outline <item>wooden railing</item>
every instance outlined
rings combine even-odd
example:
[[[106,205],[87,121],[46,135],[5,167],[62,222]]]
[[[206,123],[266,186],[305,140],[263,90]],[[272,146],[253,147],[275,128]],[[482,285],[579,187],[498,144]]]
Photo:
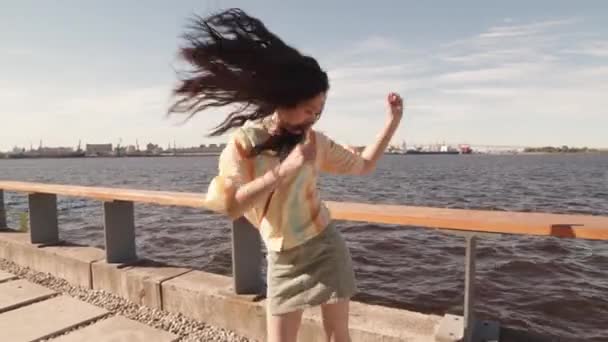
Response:
[[[519,234],[564,237],[599,240],[608,240],[608,217],[600,216],[494,211],[432,208],[395,205],[382,205],[328,201],[327,204],[334,219],[361,222],[421,227],[428,228],[504,234]],[[204,193],[194,193],[140,190],[116,188],[79,186],[8,181],[0,181],[0,190],[30,193],[49,194],[87,198],[103,201],[123,201],[172,206],[177,206],[206,209]]]
[[[600,216],[468,210],[336,202],[327,202],[333,219],[438,229],[460,235],[466,238],[464,313],[463,331],[467,340],[472,338],[474,326],[475,239],[484,234],[518,234],[601,240],[608,240],[608,217]],[[106,260],[110,263],[129,263],[137,260],[135,244],[134,202],[206,209],[205,196],[201,193],[153,191],[99,187],[92,187],[6,181],[0,181],[0,227],[6,227],[6,212],[4,202],[4,191],[28,193],[31,242],[39,244],[55,244],[59,242],[57,215],[57,196],[72,196],[103,201]],[[235,291],[240,294],[263,292],[265,287],[260,270],[262,263],[261,239],[256,229],[242,217],[233,223],[232,242],[233,275]]]

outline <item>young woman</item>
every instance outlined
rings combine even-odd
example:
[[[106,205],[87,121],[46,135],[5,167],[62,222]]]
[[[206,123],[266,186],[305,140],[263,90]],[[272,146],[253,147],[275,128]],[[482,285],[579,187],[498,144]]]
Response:
[[[317,190],[317,179],[320,172],[339,174],[364,175],[373,171],[398,126],[402,116],[402,101],[398,94],[388,94],[388,113],[385,124],[375,142],[360,152],[337,143],[312,127],[322,113],[329,88],[328,76],[312,57],[303,55],[268,30],[262,22],[238,9],[232,9],[204,18],[197,17],[184,37],[186,42],[179,55],[192,66],[175,90],[176,101],[169,111],[193,115],[208,108],[234,105],[231,114],[209,134],[216,136],[231,131],[229,142],[219,158],[219,173],[209,185],[207,200],[209,207],[233,218],[244,216],[258,228],[268,251],[267,323],[269,341],[295,341],[304,309],[321,305],[324,326],[328,341],[349,341],[348,323],[350,299],[356,291],[355,279],[349,252]]]

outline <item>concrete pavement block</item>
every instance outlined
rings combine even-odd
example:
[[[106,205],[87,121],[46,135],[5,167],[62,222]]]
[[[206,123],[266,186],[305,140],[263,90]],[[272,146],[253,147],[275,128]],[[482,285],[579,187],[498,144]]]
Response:
[[[266,340],[265,317],[265,308],[263,302],[253,302],[250,296],[242,297],[234,294],[230,288],[233,284],[232,278],[200,271],[193,271],[162,283],[162,291],[163,309],[169,312],[181,313],[191,318],[230,330],[247,337],[262,341]]]
[[[76,285],[91,289],[92,288],[91,269],[91,264],[95,261],[105,258],[103,250],[97,248],[81,246],[51,246],[38,249],[41,251],[34,267],[37,271],[47,272],[56,276],[64,279],[70,283]]]
[[[435,342],[435,331],[441,318],[435,315],[429,315],[403,310],[351,301],[349,305],[349,322],[351,342],[373,342],[378,341],[393,342],[414,341],[427,342],[431,341]],[[306,341],[315,341],[326,340],[322,322],[322,316],[320,308],[304,311],[301,328],[299,332],[299,340]]]
[[[48,298],[55,294],[55,292],[51,290],[33,283],[31,283],[26,280],[20,279],[22,280],[16,280],[3,283],[0,283],[0,313],[7,311],[41,300]]]
[[[11,342],[26,342],[47,338],[53,335],[62,333],[74,327],[94,320],[108,314],[106,310],[83,302],[67,296],[60,296],[43,301],[0,314],[0,332],[2,332],[2,336],[8,336]]]
[[[24,261],[21,257],[23,253],[16,253],[16,250],[23,248],[34,248],[35,246],[30,243],[29,234],[15,231],[0,231],[0,258],[6,259],[14,262],[20,265],[27,266],[22,262]]]
[[[351,334],[355,336],[354,341],[377,341],[380,335],[385,340],[391,340],[400,341],[407,340],[418,341],[430,338],[434,341],[435,330],[441,319],[440,316],[427,314],[381,306],[362,303],[353,301],[350,305],[350,320]]]
[[[177,341],[178,336],[162,330],[149,327],[144,324],[131,320],[121,316],[116,316],[101,321],[87,327],[65,335],[53,340],[53,342],[80,342],[84,341],[107,342],[172,342]]]
[[[41,247],[35,244],[30,244],[28,233],[10,233],[2,232],[0,235],[0,257],[10,260],[21,266],[29,267],[37,271],[49,273],[57,277],[63,278],[71,284],[88,288],[92,288],[91,275],[91,263],[98,260],[102,260],[105,255],[103,250],[91,247],[66,245]]]
[[[15,279],[18,277],[10,273],[0,270],[0,283]]]
[[[125,282],[125,273],[129,267],[121,264],[107,264],[104,260],[100,260],[91,264],[92,288],[96,290],[102,290],[122,296],[123,291],[122,289]]]
[[[158,309],[162,309],[161,283],[164,281],[186,273],[191,271],[190,269],[167,266],[163,266],[153,262],[144,260],[138,262],[136,266],[130,266],[124,267],[120,264],[110,264],[102,260],[93,263],[91,268],[94,289],[100,289],[113,293],[129,300],[135,303]]]
[[[463,317],[449,314],[446,314],[440,321],[437,328],[436,337],[436,342],[451,342],[460,341],[464,336],[464,321]]]

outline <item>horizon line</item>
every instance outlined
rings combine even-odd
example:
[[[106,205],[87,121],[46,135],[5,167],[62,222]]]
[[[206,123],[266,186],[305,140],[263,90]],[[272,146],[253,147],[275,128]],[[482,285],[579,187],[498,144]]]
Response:
[[[442,141],[428,142],[415,142],[407,143],[404,139],[400,142],[390,142],[388,147],[393,146],[401,147],[404,142],[405,142],[407,146],[427,146],[436,145],[457,146],[464,145],[491,148],[532,148],[555,147],[584,148],[602,150],[608,150],[608,146],[578,145],[559,144],[555,145],[551,144],[532,145],[489,143],[458,143]],[[16,149],[35,150],[41,147],[44,148],[73,148],[72,145],[57,145],[53,146],[40,144],[35,147],[30,143],[30,147],[14,145],[10,150],[4,150],[0,149],[0,153],[6,153],[11,152]],[[226,144],[226,142],[203,143],[191,145],[180,145],[178,147],[174,140],[168,143],[169,146],[173,148],[182,148],[195,147]],[[136,139],[136,143],[127,144],[107,142],[97,143],[84,143],[84,145],[93,145],[110,144],[113,146],[129,147],[130,146],[139,146],[138,139]],[[151,144],[161,147],[164,145],[154,142],[148,141],[140,146],[144,146]],[[344,145],[361,147],[359,146],[365,146],[368,144],[351,144],[343,143]],[[80,144],[73,145],[78,147]]]

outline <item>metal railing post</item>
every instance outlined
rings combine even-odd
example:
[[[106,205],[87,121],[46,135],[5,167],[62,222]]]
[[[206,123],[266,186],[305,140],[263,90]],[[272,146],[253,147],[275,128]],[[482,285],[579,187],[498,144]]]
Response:
[[[33,193],[28,195],[30,219],[30,237],[31,243],[42,244],[51,244],[59,242],[57,207],[57,196],[54,194]]]
[[[261,275],[263,255],[262,252],[262,241],[258,230],[245,218],[243,217],[233,222],[232,233],[232,269],[233,273],[234,289],[237,294],[262,294],[265,290],[265,283]]]
[[[475,322],[475,314],[474,310],[475,296],[476,253],[476,243],[477,237],[474,235],[466,235],[465,274],[465,285],[464,308],[464,341],[469,342],[473,339],[472,338]]]
[[[104,231],[105,239],[106,261],[109,263],[125,263],[137,260],[135,238],[134,209],[134,202],[126,201],[103,202],[104,214]]]
[[[477,241],[480,236],[491,236],[490,234],[475,232],[470,232],[451,230],[441,230],[446,234],[463,237],[466,241],[465,260],[465,278],[464,291],[463,316],[461,320],[459,316],[445,315],[437,335],[440,340],[447,340],[459,336],[464,342],[483,341],[491,342],[498,341],[499,331],[499,326],[496,322],[490,321],[478,321],[475,314],[476,286],[476,249]]]
[[[6,214],[6,210],[4,200],[4,193],[3,189],[0,189],[0,229],[5,228],[7,228]]]

